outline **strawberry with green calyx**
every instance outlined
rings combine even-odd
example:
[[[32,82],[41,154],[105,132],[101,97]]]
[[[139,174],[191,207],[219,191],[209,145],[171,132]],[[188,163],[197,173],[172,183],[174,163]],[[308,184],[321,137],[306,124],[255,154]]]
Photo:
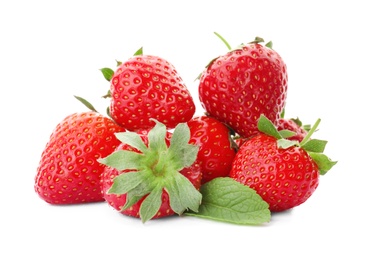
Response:
[[[278,131],[271,121],[262,114],[257,124],[261,133],[244,142],[240,148],[234,160],[230,174],[232,178],[255,190],[269,205],[271,211],[281,211],[293,208],[305,202],[313,193],[316,189],[319,183],[319,176],[327,173],[336,163],[323,154],[327,141],[310,138],[317,128],[320,120],[317,121],[301,142],[285,139],[295,134],[288,130]]]
[[[262,46],[263,38],[256,37],[254,41],[242,45],[211,61],[200,76],[199,89],[199,98],[203,107],[209,115],[226,124],[242,137],[250,137],[258,133],[257,122],[261,114],[265,114],[275,125],[285,105],[287,94],[288,78],[286,65],[279,54],[275,50],[271,48],[271,43]]]
[[[108,166],[102,177],[104,197],[109,204],[124,214],[141,218],[144,223],[153,218],[158,218],[182,213],[188,209],[197,212],[202,197],[199,191],[202,176],[201,169],[196,161],[198,147],[189,143],[190,137],[190,132],[186,123],[178,124],[172,135],[167,131],[165,125],[153,119],[155,125],[152,129],[139,132],[126,132],[116,134],[117,138],[122,141],[122,147],[110,155],[98,161]],[[120,201],[124,205],[119,205]]]
[[[291,136],[286,138],[286,139],[299,141],[300,142],[304,139],[311,127],[310,125],[303,125],[299,118],[285,118],[284,115],[284,110],[281,115],[281,118],[278,119],[276,124],[277,128],[277,130],[281,131],[282,130],[288,130],[294,132],[295,134]]]
[[[166,125],[167,128],[171,129],[175,128],[177,124],[186,122],[192,118],[195,112],[195,105],[192,97],[188,89],[182,79],[173,65],[166,60],[160,57],[152,55],[144,55],[141,47],[133,56],[123,63],[119,63],[115,72],[108,68],[103,68],[101,71],[106,80],[110,81],[110,92],[104,96],[111,98],[109,109],[109,113],[114,120],[120,125],[131,131],[151,128],[154,124],[151,117]]]

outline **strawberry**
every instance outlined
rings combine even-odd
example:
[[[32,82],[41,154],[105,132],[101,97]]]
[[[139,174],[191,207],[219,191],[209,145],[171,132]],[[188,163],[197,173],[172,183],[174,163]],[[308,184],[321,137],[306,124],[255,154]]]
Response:
[[[230,177],[243,184],[255,190],[269,205],[271,211],[283,211],[297,206],[305,202],[314,192],[319,184],[319,176],[327,173],[335,163],[322,153],[327,142],[315,139],[310,139],[310,137],[317,127],[319,120],[301,142],[284,139],[273,124],[266,117],[262,115],[258,123],[259,130],[263,132],[249,139],[243,143],[235,157],[230,174]]]
[[[120,133],[116,135],[122,142],[112,154],[99,160],[103,164],[107,165],[102,177],[102,186],[104,197],[108,204],[125,215],[141,218],[143,222],[176,214],[181,214],[189,208],[197,213],[202,197],[199,191],[202,175],[201,168],[197,160],[198,147],[188,143],[190,139],[190,132],[186,123],[181,123],[174,129],[174,133],[167,132],[164,124],[154,120],[155,126],[150,130]]]
[[[288,78],[286,65],[279,54],[271,48],[271,42],[264,45],[260,44],[264,39],[256,37],[254,41],[243,45],[222,55],[211,61],[200,76],[199,89],[199,98],[203,107],[209,115],[228,125],[238,134],[243,137],[249,137],[258,133],[257,122],[262,113],[271,120],[275,125],[285,105],[288,83]]]
[[[283,116],[284,113],[282,113],[281,118],[278,119],[276,124],[278,132],[279,131],[285,130],[290,131],[294,134],[286,138],[286,139],[291,140],[295,140],[301,142],[305,137],[310,129],[310,125],[305,125],[303,126],[301,121],[297,118],[293,119],[293,118],[288,119]]]
[[[120,141],[116,139],[114,133],[124,131],[124,129],[108,118],[98,113],[90,111],[90,112],[75,113],[68,116],[57,125],[50,137],[41,156],[35,179],[35,191],[42,199],[51,204],[70,204],[103,201],[100,184],[100,177],[105,167],[96,160],[108,155],[119,145]]]
[[[161,57],[150,55],[143,55],[141,48],[135,55],[123,63],[120,63],[116,71],[106,68],[101,70],[106,79],[111,81],[110,91],[111,103],[110,102],[109,112],[112,118],[120,125],[131,131],[150,128],[154,125],[154,121],[148,120],[152,118],[164,123],[169,129],[175,128],[178,123],[186,122],[192,118],[195,112],[195,105],[192,96],[178,73],[173,65]]]
[[[230,171],[232,162],[236,152],[233,142],[232,142],[230,129],[226,127],[223,123],[214,118],[206,116],[197,116],[187,122],[187,123],[191,133],[191,138],[190,143],[193,144],[198,145],[199,149],[197,159],[200,163],[202,168],[202,184],[203,184],[217,177],[227,177]]]

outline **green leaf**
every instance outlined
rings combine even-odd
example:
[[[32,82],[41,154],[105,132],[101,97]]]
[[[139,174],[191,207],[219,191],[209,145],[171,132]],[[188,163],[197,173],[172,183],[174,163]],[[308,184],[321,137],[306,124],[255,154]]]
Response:
[[[125,150],[120,150],[114,152],[108,156],[104,158],[98,159],[99,162],[108,166],[116,169],[122,171],[122,170],[131,169],[133,170],[142,168],[145,158],[143,154]]]
[[[108,192],[118,194],[127,194],[127,199],[121,210],[124,210],[130,207],[146,196],[145,200],[141,203],[140,214],[143,222],[152,218],[161,206],[160,195],[164,188],[169,194],[170,205],[173,211],[178,214],[182,214],[186,210],[197,211],[201,202],[201,194],[190,181],[190,180],[180,173],[180,170],[191,165],[196,159],[199,147],[189,144],[190,136],[190,131],[186,123],[176,127],[170,141],[174,147],[168,147],[166,141],[167,130],[165,125],[156,120],[152,120],[157,124],[148,132],[148,146],[144,143],[142,138],[135,133],[131,132],[124,132],[116,134],[117,138],[124,143],[138,149],[141,153],[125,150],[116,151],[104,158],[97,161],[120,171],[127,170],[131,172],[121,174],[114,178],[114,183]]]
[[[175,173],[170,180],[166,183],[165,188],[169,195],[170,205],[174,212],[180,215],[185,211],[189,209],[197,213],[202,198],[201,194],[193,185],[187,178],[178,172]]]
[[[137,50],[134,54],[134,56],[138,56],[143,55],[143,47],[141,47],[141,48]]]
[[[271,215],[268,204],[252,189],[228,177],[216,178],[211,181],[204,184],[201,188],[202,198],[202,202],[197,213],[191,212],[185,212],[186,215],[194,216],[213,220],[246,225],[258,225],[270,221]]]
[[[296,135],[296,132],[284,129],[282,130],[279,131],[279,132],[282,137],[283,138],[287,138],[292,137]]]
[[[113,77],[114,71],[110,68],[103,68],[99,70],[103,73],[102,74],[107,81],[111,81],[112,77]]]
[[[119,141],[120,140],[123,143],[129,144],[131,146],[139,150],[140,152],[145,153],[146,153],[148,148],[147,147],[141,138],[137,133],[128,131],[128,132],[115,133],[115,135]]]
[[[308,153],[318,166],[320,173],[320,175],[325,175],[337,162],[338,161],[333,161],[328,157],[325,154],[312,152],[308,152]]]
[[[165,140],[167,131],[165,125],[153,119],[152,120],[157,124],[149,131],[148,135],[149,145],[150,149],[159,151],[163,151],[167,150],[167,145]]]
[[[271,121],[266,117],[262,114],[259,119],[258,124],[258,129],[262,132],[277,139],[281,139],[282,137],[280,133],[279,133],[277,129]]]
[[[278,148],[287,149],[287,148],[295,146],[299,146],[299,142],[294,140],[280,139],[278,141],[277,139],[277,144]]]
[[[304,150],[311,152],[321,153],[324,152],[327,142],[328,141],[315,139],[311,139],[305,143],[301,146]]]
[[[147,172],[143,171],[131,171],[133,172],[129,172],[123,173],[115,177],[113,181],[113,185],[111,187],[108,191],[108,194],[117,194],[119,195],[124,194],[135,188],[141,184],[147,176]]]
[[[162,188],[158,187],[156,187],[145,199],[142,203],[141,207],[140,208],[140,214],[142,222],[144,223],[154,217],[160,208],[162,201],[161,197],[162,193]]]
[[[265,44],[265,46],[271,49],[273,49],[273,43],[274,42],[270,41],[269,42]]]
[[[74,97],[87,107],[89,109],[92,111],[97,112],[97,111],[92,104],[83,98],[78,96],[74,96]]]
[[[170,146],[168,152],[170,160],[176,161],[176,169],[179,170],[185,167],[187,167],[193,164],[197,157],[198,151],[199,151],[199,147],[188,143],[190,139],[190,129],[186,123],[181,123],[176,126],[174,133],[170,141]]]

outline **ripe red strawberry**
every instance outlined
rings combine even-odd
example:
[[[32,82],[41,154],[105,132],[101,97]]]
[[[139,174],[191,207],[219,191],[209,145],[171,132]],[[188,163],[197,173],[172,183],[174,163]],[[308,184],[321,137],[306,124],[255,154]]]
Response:
[[[332,161],[322,153],[326,145],[326,141],[314,139],[309,139],[318,123],[312,129],[301,143],[284,139],[282,137],[272,123],[263,116],[261,116],[258,124],[261,131],[267,132],[269,134],[261,133],[244,142],[237,153],[232,166],[230,176],[239,182],[254,189],[269,205],[271,211],[281,211],[293,208],[305,202],[313,193],[319,185],[319,176],[325,174],[336,162]]]
[[[191,138],[190,143],[200,146],[199,147],[197,158],[201,165],[203,174],[202,181],[203,184],[217,177],[227,177],[230,171],[233,159],[236,153],[236,150],[232,141],[231,136],[230,129],[222,123],[214,118],[206,116],[197,116],[187,122],[187,123],[191,133]]]
[[[114,133],[125,130],[110,119],[95,112],[83,112],[69,115],[56,126],[41,156],[35,179],[35,191],[42,199],[51,204],[70,204],[103,201],[100,184],[100,177],[105,167],[96,160],[109,154],[119,145],[120,141],[115,137]]]
[[[286,66],[280,55],[270,47],[270,43],[265,46],[260,44],[264,40],[256,37],[255,41],[242,45],[238,48],[227,53],[215,59],[209,64],[201,75],[199,86],[199,97],[202,105],[209,115],[228,125],[237,133],[243,137],[249,137],[258,133],[257,122],[261,114],[265,114],[275,125],[285,105],[288,83],[288,78]]]
[[[136,132],[129,132],[117,134],[117,136],[122,142],[113,154],[99,161],[108,166],[102,175],[102,187],[105,200],[114,208],[123,214],[141,218],[143,222],[153,219],[169,216],[176,214],[182,214],[185,210],[190,209],[197,212],[201,201],[201,195],[198,191],[201,185],[202,174],[200,165],[196,160],[199,147],[188,144],[190,133],[186,124],[179,124],[172,134],[166,131],[166,126],[156,121],[155,127],[149,131],[145,130]]]
[[[164,124],[171,129],[175,127],[179,123],[186,122],[192,118],[195,112],[195,105],[192,96],[178,73],[173,65],[161,57],[150,55],[143,55],[141,49],[135,55],[120,65],[114,73],[108,69],[101,70],[107,73],[106,78],[111,81],[110,91],[111,101],[109,111],[112,118],[120,125],[131,131],[135,131],[139,129],[146,129],[153,126],[154,122],[148,119],[153,118]]]
[[[303,127],[301,122],[298,118],[294,119],[290,119],[282,118],[282,117],[278,119],[276,124],[277,128],[278,131],[285,130],[291,131],[295,133],[295,134],[291,136],[285,139],[294,140],[301,142],[307,134],[307,128]]]

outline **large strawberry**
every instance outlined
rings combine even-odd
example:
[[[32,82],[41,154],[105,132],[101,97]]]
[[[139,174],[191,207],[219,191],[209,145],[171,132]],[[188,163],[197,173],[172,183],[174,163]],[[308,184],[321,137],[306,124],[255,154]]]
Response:
[[[146,129],[152,127],[154,123],[151,118],[155,119],[164,124],[169,128],[174,128],[179,123],[186,122],[192,118],[195,112],[195,105],[192,97],[188,89],[182,79],[173,65],[161,57],[150,55],[144,55],[141,48],[133,57],[122,63],[121,62],[114,73],[111,69],[106,68],[102,70],[106,79],[111,81],[110,91],[109,95],[111,99],[109,110],[110,115],[119,125],[124,126],[127,130],[134,131],[141,129]]]
[[[308,133],[302,142],[288,140],[283,138],[281,134],[271,122],[267,118],[262,115],[258,123],[261,133],[244,142],[237,153],[232,166],[230,176],[239,182],[254,189],[269,205],[271,211],[281,211],[293,208],[305,202],[313,193],[319,185],[319,176],[327,173],[335,163],[322,153],[327,142],[315,139],[309,139],[317,127],[319,120]]]
[[[201,164],[203,176],[202,179],[202,183],[205,183],[217,177],[225,177],[229,175],[233,159],[235,155],[236,151],[231,137],[231,133],[229,128],[215,118],[206,116],[196,116],[187,122],[191,132],[191,138],[190,143],[198,145],[199,149],[197,159]]]
[[[119,145],[120,141],[115,137],[114,133],[123,131],[125,130],[110,119],[95,112],[83,112],[69,115],[57,125],[50,137],[41,156],[35,179],[35,191],[42,199],[51,204],[69,204],[104,201],[101,191],[100,177],[105,167],[97,161],[100,158],[108,155]]]
[[[199,85],[199,96],[201,103],[208,114],[227,124],[242,137],[249,137],[258,133],[257,122],[261,114],[267,116],[275,125],[285,105],[287,92],[288,78],[286,66],[280,55],[276,51],[271,48],[271,43],[264,45],[260,44],[264,39],[258,38],[248,44],[243,44],[236,49],[214,59],[205,69],[201,75]]]
[[[174,130],[173,134],[167,132],[164,124],[154,120],[155,126],[150,130],[143,130],[136,132],[130,132],[120,133],[116,135],[122,142],[114,153],[100,160],[100,162],[108,166],[104,172],[102,178],[103,182],[102,186],[105,200],[114,208],[123,214],[135,217],[140,217],[144,223],[149,220],[183,213],[187,209],[198,211],[202,196],[198,190],[201,185],[202,174],[200,165],[196,160],[198,147],[188,143],[190,139],[190,131],[186,124],[180,123]]]

